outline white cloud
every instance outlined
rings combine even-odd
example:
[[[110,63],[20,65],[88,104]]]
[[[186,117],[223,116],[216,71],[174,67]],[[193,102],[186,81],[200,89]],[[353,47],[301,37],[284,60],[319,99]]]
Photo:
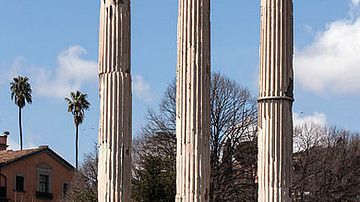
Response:
[[[336,94],[349,94],[360,93],[360,59],[359,55],[360,49],[360,16],[356,19],[346,20],[339,20],[328,24],[326,30],[318,33],[315,38],[312,44],[302,50],[298,51],[295,56],[295,63],[296,77],[303,87],[321,94],[325,94],[329,93]],[[360,0],[354,0],[353,3],[358,4]]]
[[[36,86],[40,95],[49,96],[53,96],[62,98],[67,95],[72,91],[79,90],[82,84],[89,81],[97,81],[97,61],[92,61],[86,60],[81,58],[82,55],[86,54],[86,50],[79,46],[73,46],[59,54],[58,59],[58,66],[54,72],[48,71],[43,68],[39,68],[37,77],[38,85]]]
[[[20,150],[19,136],[14,137],[13,135],[15,134],[11,134],[11,136],[8,136],[7,140],[7,144],[9,145],[8,149],[11,150]],[[23,140],[23,149],[37,148],[35,147],[37,147],[35,143],[34,143],[32,138],[30,137],[25,138]],[[26,133],[26,135],[31,135],[30,133]],[[15,135],[17,135],[16,133]]]
[[[31,66],[24,64],[24,57],[17,57],[8,73],[8,80],[20,74],[28,76],[33,87],[34,93],[40,96],[54,97],[63,99],[66,96],[72,91],[79,90],[84,83],[97,81],[97,63],[98,62],[84,59],[81,57],[88,52],[83,47],[77,46],[72,46],[58,54],[57,60],[58,66],[55,68]]]
[[[72,46],[58,54],[57,61],[58,65],[56,68],[42,67],[27,65],[24,57],[16,57],[12,66],[5,76],[6,80],[10,80],[20,74],[29,77],[34,93],[40,96],[53,97],[62,99],[66,96],[68,96],[71,91],[79,90],[83,85],[89,82],[98,82],[97,63],[96,61],[87,60],[81,57],[88,52],[83,47],[77,46]],[[147,102],[151,102],[153,99],[153,94],[151,90],[150,84],[145,81],[141,75],[133,75],[133,92],[136,97]]]
[[[352,4],[356,6],[360,3],[360,0],[351,0]]]
[[[24,60],[24,57],[19,56],[15,58],[13,64],[12,64],[10,69],[3,68],[3,70],[0,79],[0,84],[6,83],[7,85],[8,83],[8,81],[12,80],[12,78],[16,77],[20,74],[22,74],[25,72],[23,71],[22,70],[22,64]]]
[[[321,126],[325,126],[327,123],[327,118],[325,114],[323,113],[315,112],[311,115],[307,116],[304,116],[297,112],[295,112],[293,118],[294,122],[294,126],[300,126],[304,124],[317,124]]]
[[[13,140],[14,139],[12,139],[8,137],[7,142],[8,146],[9,145],[8,149],[11,150],[16,150],[20,149],[20,146],[18,142]]]
[[[313,30],[312,26],[308,25],[309,24],[304,24],[303,27],[305,31],[309,34],[313,35]]]
[[[153,94],[150,87],[150,84],[144,81],[143,77],[140,75],[134,75],[133,78],[133,91],[136,97],[143,100],[147,102],[151,102],[153,98]]]

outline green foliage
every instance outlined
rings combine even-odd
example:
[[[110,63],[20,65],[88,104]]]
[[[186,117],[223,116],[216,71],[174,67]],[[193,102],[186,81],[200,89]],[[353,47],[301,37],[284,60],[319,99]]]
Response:
[[[174,161],[167,159],[163,159],[158,156],[153,156],[149,155],[142,160],[140,164],[141,169],[136,170],[135,177],[132,182],[133,190],[132,198],[136,201],[143,202],[163,202],[174,201],[176,192],[175,187],[175,177],[176,177]]]
[[[26,77],[23,77],[19,75],[17,78],[13,78],[13,80],[10,84],[11,94],[11,99],[15,101],[15,103],[19,108],[23,108],[25,106],[26,102],[30,104],[32,103],[32,94],[31,96],[32,91],[31,86],[28,81],[30,80]]]
[[[211,155],[211,174],[210,179],[211,183],[209,193],[210,197],[210,201],[245,201],[241,199],[252,199],[256,197],[254,193],[257,189],[254,173],[256,169],[256,152],[252,151],[248,152],[248,156],[255,160],[246,165],[240,165],[236,158],[238,153],[237,150],[254,144],[256,137],[256,118],[257,112],[256,101],[251,95],[248,89],[242,87],[234,81],[218,73],[212,74],[210,96],[211,118],[211,136],[209,148]],[[143,129],[140,137],[133,142],[133,153],[134,169],[132,197],[137,201],[174,201],[176,188],[176,133],[176,83],[172,82],[168,87],[159,106],[159,112],[148,111],[148,123]],[[240,172],[247,173],[247,176],[239,175]]]
[[[19,126],[20,144],[20,148],[22,151],[23,147],[22,135],[21,116],[21,110],[26,104],[26,102],[30,104],[32,103],[32,94],[31,96],[32,91],[31,86],[28,81],[29,80],[27,77],[23,77],[19,75],[17,78],[13,78],[13,80],[10,84],[11,96],[11,98],[19,108]]]
[[[76,146],[76,152],[75,156],[76,160],[76,169],[78,169],[78,125],[82,123],[84,118],[85,110],[89,109],[90,105],[86,98],[87,98],[87,94],[84,94],[79,91],[75,91],[77,92],[71,92],[70,97],[71,98],[65,98],[65,102],[66,100],[68,104],[68,112],[71,112],[74,117],[74,121],[76,129],[76,134],[75,132],[76,138],[75,142]]]
[[[70,112],[73,114],[74,118],[74,122],[76,126],[77,126],[83,122],[85,110],[86,110],[90,107],[90,103],[87,100],[87,94],[84,94],[79,91],[75,91],[77,92],[71,92],[70,97],[71,98],[65,98],[65,102],[66,100],[68,103],[68,112]]]

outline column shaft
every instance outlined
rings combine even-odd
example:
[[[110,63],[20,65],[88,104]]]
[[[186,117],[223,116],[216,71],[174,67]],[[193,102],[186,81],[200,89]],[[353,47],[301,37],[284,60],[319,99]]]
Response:
[[[292,154],[292,123],[293,83],[293,5],[292,0],[261,0],[261,31],[260,54],[259,104],[258,129],[259,136],[258,141],[259,152],[258,155],[258,177],[259,189],[258,202],[279,201],[290,201],[290,181]]]
[[[177,189],[176,201],[181,202],[195,202],[209,201],[210,161],[209,149],[210,127],[210,79],[211,75],[210,70],[210,0],[179,0],[178,37],[178,52],[176,113],[177,113],[176,127],[177,143],[177,168],[176,191]]]
[[[100,202],[106,202],[121,201],[126,202],[130,201],[131,156],[130,150],[131,148],[131,104],[132,100],[131,89],[130,60],[130,0],[101,0],[99,39],[99,82],[100,110],[99,137],[98,142],[99,152],[98,175],[98,198]]]

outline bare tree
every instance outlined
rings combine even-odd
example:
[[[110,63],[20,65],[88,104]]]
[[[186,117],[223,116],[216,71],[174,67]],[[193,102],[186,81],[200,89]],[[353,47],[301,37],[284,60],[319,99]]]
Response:
[[[294,127],[294,149],[295,153],[293,155],[293,172],[292,179],[293,183],[292,187],[293,193],[293,197],[292,197],[294,201],[306,201],[306,196],[310,194],[311,183],[313,183],[317,180],[313,178],[317,175],[316,174],[317,170],[315,169],[318,164],[320,160],[319,153],[322,149],[325,142],[326,136],[326,127],[315,123],[305,123]]]
[[[212,131],[210,144],[211,150],[211,155],[210,159],[211,163],[210,196],[211,201],[233,201],[244,200],[248,195],[252,196],[252,191],[249,192],[247,185],[248,183],[247,176],[238,174],[245,173],[245,170],[252,169],[240,162],[243,154],[236,151],[254,143],[256,135],[257,109],[256,100],[251,95],[248,89],[242,87],[234,81],[217,73],[212,75],[211,86],[211,127]],[[235,152],[237,155],[235,159]]]
[[[240,165],[240,161],[242,154],[236,151],[247,145],[254,145],[256,134],[256,116],[257,114],[256,101],[251,95],[248,89],[242,87],[235,82],[218,73],[213,73],[211,83],[211,132],[212,130],[210,147],[211,155],[211,180],[210,195],[211,201],[239,201],[247,195],[253,198],[256,187],[254,179],[256,175],[253,172],[250,179],[239,174],[243,168],[248,170],[249,166]],[[139,139],[135,140],[136,145],[134,149],[134,177],[133,182],[140,180],[136,174],[138,171],[143,169],[141,165],[146,165],[141,161],[150,157],[160,157],[165,161],[172,162],[171,166],[174,170],[168,172],[173,174],[171,176],[175,181],[176,147],[176,130],[175,126],[176,118],[176,84],[174,80],[166,90],[159,109],[159,113],[149,110],[148,115],[148,123],[143,129]],[[256,163],[250,166],[252,171],[256,170]],[[251,187],[252,191],[248,192],[249,182],[252,182]],[[254,158],[256,162],[256,152],[250,152]]]
[[[314,147],[320,146],[324,144],[326,140],[326,126],[321,125],[316,123],[310,123],[312,122],[308,123],[304,123],[300,125],[295,126],[294,129],[294,152],[306,151]]]
[[[95,146],[94,151],[88,154],[84,155],[84,161],[79,170],[76,171],[73,179],[70,184],[70,188],[67,193],[63,200],[63,201],[74,202],[94,202],[98,201],[97,197],[97,187],[98,165],[97,167],[98,161],[98,153],[97,146]]]
[[[147,125],[142,129],[140,137],[133,140],[132,150],[133,164],[132,189],[132,197],[134,201],[155,201],[159,202],[164,201],[174,201],[176,192],[175,182],[176,180],[176,170],[175,166],[176,158],[176,147],[175,124],[176,115],[175,108],[175,81],[173,81],[166,90],[159,107],[159,113],[149,110],[147,115],[148,121]]]
[[[359,134],[335,127],[314,125],[305,125],[296,128],[295,133],[298,140],[297,144],[300,150],[294,154],[293,169],[293,182],[292,189],[293,201],[355,201],[360,189],[360,145]]]

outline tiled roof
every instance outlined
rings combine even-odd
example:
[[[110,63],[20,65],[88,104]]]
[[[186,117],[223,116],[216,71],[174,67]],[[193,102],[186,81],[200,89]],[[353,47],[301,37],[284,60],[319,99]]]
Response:
[[[22,160],[33,155],[35,155],[42,152],[45,152],[56,160],[64,166],[70,170],[74,171],[75,169],[73,166],[60,156],[53,151],[47,146],[41,146],[38,148],[23,150],[15,150],[17,151],[10,150],[6,150],[0,151],[0,167],[2,167],[16,162],[20,160]]]
[[[18,150],[14,151],[12,150],[8,150],[0,151],[0,164],[6,164],[17,160],[28,156],[38,152],[44,149],[45,148],[34,148],[36,149]]]

